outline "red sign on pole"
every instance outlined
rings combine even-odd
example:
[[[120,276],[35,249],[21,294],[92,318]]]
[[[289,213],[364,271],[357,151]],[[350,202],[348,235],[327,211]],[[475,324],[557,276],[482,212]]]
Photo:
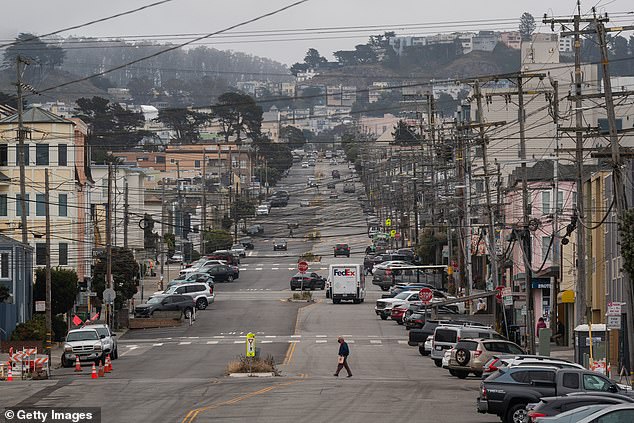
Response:
[[[497,292],[496,293],[496,299],[499,301],[503,300],[502,299],[502,293],[505,287],[503,286],[498,286],[495,288]]]
[[[419,292],[419,298],[421,301],[423,305],[429,305],[431,302],[433,298],[433,291],[429,288],[422,288]]]
[[[298,264],[298,271],[301,273],[305,273],[308,269],[308,263],[304,261],[300,261]]]

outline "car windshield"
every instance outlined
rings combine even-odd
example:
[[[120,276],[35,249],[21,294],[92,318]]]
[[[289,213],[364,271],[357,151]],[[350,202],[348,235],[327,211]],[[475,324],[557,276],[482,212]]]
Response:
[[[153,297],[146,302],[149,304],[160,304],[164,297]],[[173,290],[176,287],[172,287]]]
[[[395,296],[394,298],[398,299],[402,299],[404,300],[408,298],[412,293],[413,292],[406,291],[404,292],[402,292]]]
[[[66,340],[67,342],[80,341],[84,341],[95,340],[99,339],[96,330],[87,330],[85,331],[81,331],[71,332],[67,334]]]
[[[94,329],[98,332],[99,336],[106,335],[104,336],[109,336],[109,333],[107,328],[103,327],[98,327]]]

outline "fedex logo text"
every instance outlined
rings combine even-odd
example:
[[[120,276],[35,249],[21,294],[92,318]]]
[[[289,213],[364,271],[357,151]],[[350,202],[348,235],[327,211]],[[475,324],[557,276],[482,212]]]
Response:
[[[334,276],[342,276],[351,277],[355,276],[356,272],[352,269],[347,269],[334,269],[333,272]]]

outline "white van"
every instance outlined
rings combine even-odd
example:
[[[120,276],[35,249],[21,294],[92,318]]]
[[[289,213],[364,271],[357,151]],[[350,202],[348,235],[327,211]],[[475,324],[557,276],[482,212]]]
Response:
[[[438,367],[442,367],[442,360],[446,351],[454,347],[459,340],[464,339],[472,339],[476,338],[487,339],[507,339],[495,331],[492,327],[483,325],[476,323],[465,323],[459,324],[452,324],[440,325],[435,328],[430,357]]]
[[[333,264],[329,266],[329,275],[328,279],[330,283],[329,290],[329,296],[332,300],[334,304],[338,304],[343,300],[350,300],[357,304],[363,302],[365,297],[365,275],[363,271],[363,266],[359,264]]]

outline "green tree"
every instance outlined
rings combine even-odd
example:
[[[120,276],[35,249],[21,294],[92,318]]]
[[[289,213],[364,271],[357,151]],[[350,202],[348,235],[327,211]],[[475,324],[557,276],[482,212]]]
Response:
[[[224,136],[227,143],[231,137],[235,136],[237,141],[242,140],[242,134],[255,139],[260,136],[263,112],[262,109],[251,96],[244,94],[232,92],[228,92],[223,94],[218,98],[218,102],[212,107],[212,116],[218,120],[222,128],[220,134]]]
[[[321,65],[327,63],[327,59],[319,54],[318,50],[314,49],[315,48],[310,48],[307,52],[303,62],[311,68],[317,68]]]
[[[215,230],[205,231],[203,235],[205,239],[205,254],[209,254],[217,250],[230,249],[233,243],[233,238],[230,232],[226,230],[219,230]]]
[[[127,87],[134,100],[138,104],[148,104],[154,97],[154,83],[147,76],[143,76],[138,78],[136,77],[129,80]]]
[[[289,148],[294,149],[300,148],[304,146],[306,142],[306,138],[304,132],[298,128],[289,125],[281,128],[280,133],[280,138],[287,140]]]
[[[117,295],[115,301],[115,308],[120,309],[125,301],[131,299],[137,291],[136,281],[139,273],[139,266],[134,257],[133,252],[129,249],[117,247],[112,247],[112,262],[111,266],[113,281],[113,287]],[[103,291],[106,287],[106,254],[103,252],[97,256],[94,270],[93,289],[101,299],[103,297]]]
[[[89,125],[91,130],[88,136],[88,143],[92,148],[93,158],[99,153],[101,158],[105,157],[104,152],[110,151],[125,150],[136,146],[141,139],[148,134],[143,128],[145,121],[143,114],[129,111],[124,109],[117,103],[111,103],[105,98],[95,96],[91,98],[81,98],[77,100],[77,116]]]
[[[621,253],[623,257],[623,269],[632,277],[634,277],[634,209],[629,209],[624,212],[619,224],[620,237],[621,237],[620,243]]]
[[[176,244],[176,239],[175,234],[171,233],[165,233],[163,237],[163,241],[165,244],[167,248],[167,254],[170,258],[175,254]]]
[[[73,270],[60,268],[51,269],[51,298],[52,314],[54,315],[66,313],[73,307],[75,300],[79,292],[78,279],[77,273]],[[45,301],[46,297],[46,272],[45,268],[38,268],[36,271],[36,277],[33,294],[34,300]]]
[[[420,257],[422,264],[427,265],[442,264],[436,262],[437,259],[442,251],[443,246],[447,244],[446,235],[441,231],[437,232],[432,229],[424,229],[420,235],[419,239],[415,248],[416,254]]]
[[[175,142],[185,144],[191,144],[200,141],[200,130],[201,126],[209,122],[211,118],[209,114],[194,111],[183,108],[178,108],[174,109],[163,109],[159,110],[158,116],[155,120],[164,124],[169,128],[173,130],[176,135]]]
[[[54,68],[63,64],[66,52],[60,47],[44,42],[38,37],[30,33],[21,33],[15,38],[15,43],[7,48],[4,53],[4,60],[7,65],[14,65],[18,56],[29,59],[31,63],[27,69],[32,69],[39,67],[45,70],[49,70]]]
[[[519,30],[522,41],[531,41],[532,35],[536,28],[535,18],[529,12],[524,12],[520,18]]]
[[[151,249],[156,250],[158,246],[157,247],[157,243],[159,239],[159,235],[154,232],[154,228],[155,222],[152,216],[146,213],[144,216],[143,221],[144,243],[144,249]]]

